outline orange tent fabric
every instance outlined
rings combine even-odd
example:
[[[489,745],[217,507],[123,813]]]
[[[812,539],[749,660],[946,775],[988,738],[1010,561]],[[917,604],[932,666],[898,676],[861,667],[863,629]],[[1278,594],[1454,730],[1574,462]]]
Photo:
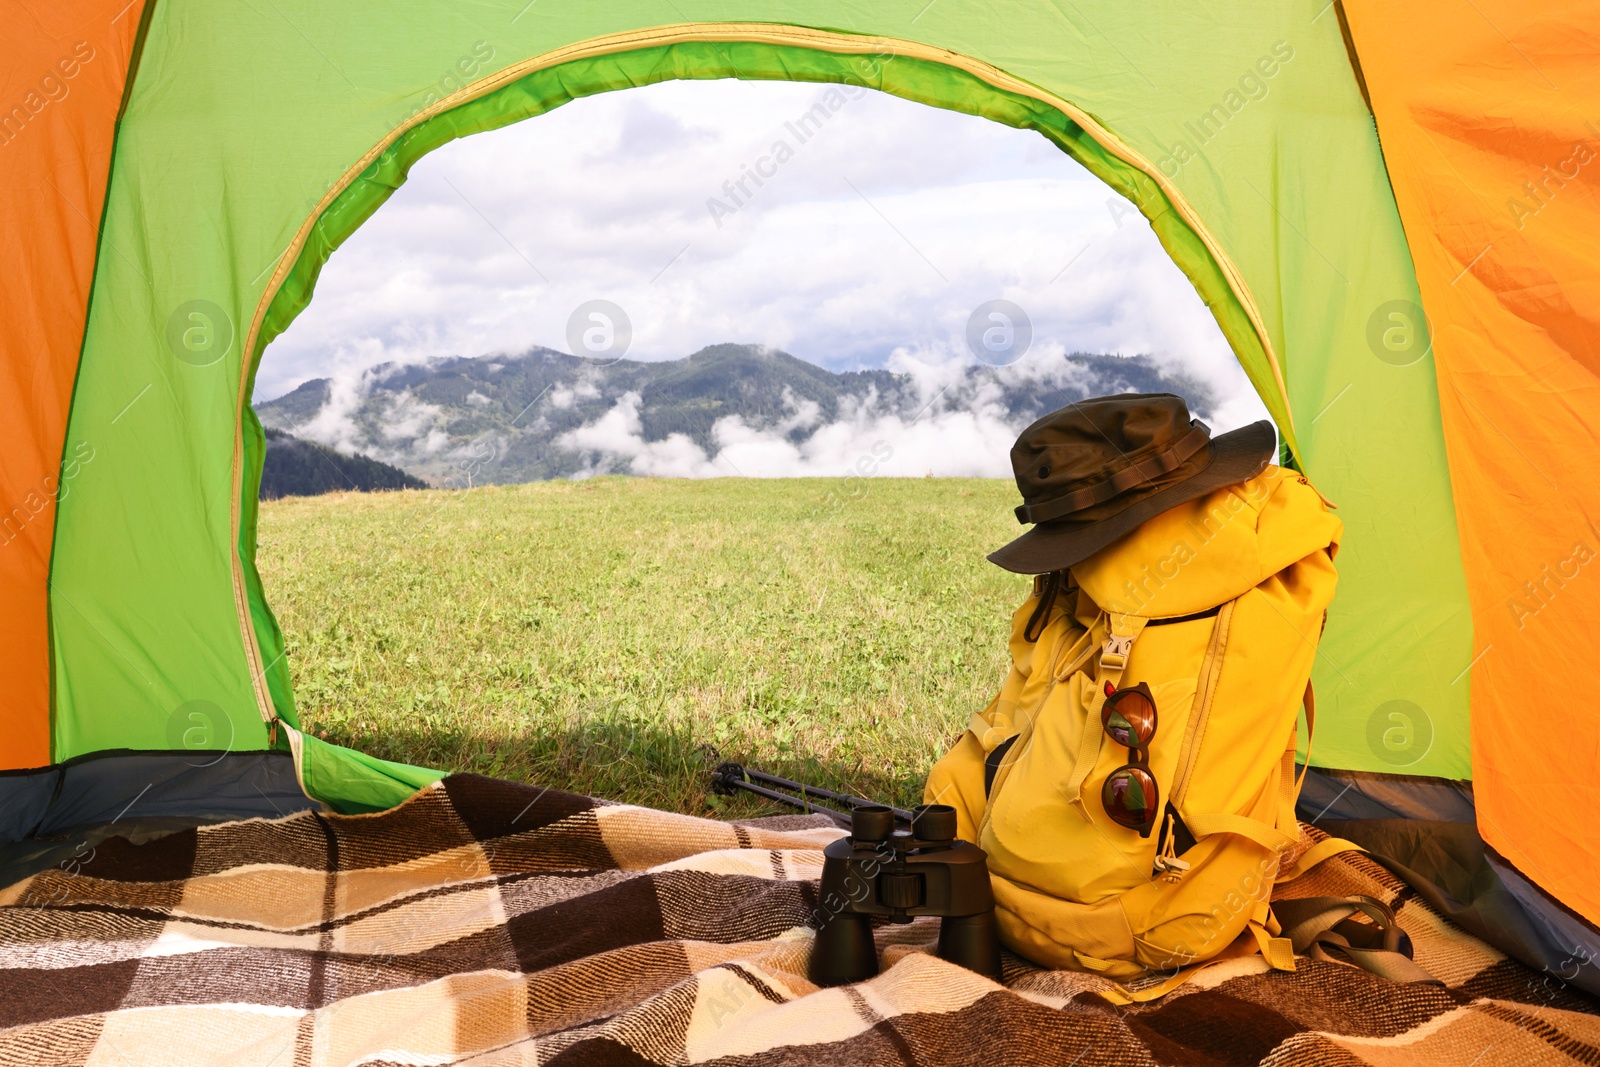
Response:
[[[1600,718],[1592,709],[1600,684],[1600,536],[1595,505],[1600,493],[1600,256],[1600,65],[1600,3],[1566,0],[1529,5],[1505,0],[1428,0],[1403,4],[1346,0],[1350,25],[1431,324],[1444,428],[1476,636],[1471,673],[1474,788],[1481,836],[1505,858],[1585,917],[1600,922],[1600,890],[1591,867],[1595,826],[1578,815],[1600,810]]]
[[[8,62],[0,74],[0,203],[0,260],[13,268],[0,292],[0,444],[7,456],[0,468],[0,676],[5,679],[6,729],[0,732],[0,769],[36,767],[50,763],[47,583],[56,501],[64,490],[62,447],[84,326],[115,126],[144,0],[87,0],[70,4],[13,3],[0,3],[0,19],[7,27]]]

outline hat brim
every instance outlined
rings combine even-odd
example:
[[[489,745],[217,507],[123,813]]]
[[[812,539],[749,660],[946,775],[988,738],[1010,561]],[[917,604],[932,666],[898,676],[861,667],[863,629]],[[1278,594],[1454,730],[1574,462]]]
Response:
[[[1260,473],[1273,458],[1277,439],[1271,422],[1263,420],[1215,437],[1207,446],[1212,456],[1206,466],[1193,476],[1160,491],[1137,500],[1122,511],[1098,521],[1079,523],[1063,520],[1039,524],[987,557],[992,563],[1015,573],[1036,575],[1069,568],[1125,536],[1147,520],[1167,510],[1227,486],[1241,483]]]

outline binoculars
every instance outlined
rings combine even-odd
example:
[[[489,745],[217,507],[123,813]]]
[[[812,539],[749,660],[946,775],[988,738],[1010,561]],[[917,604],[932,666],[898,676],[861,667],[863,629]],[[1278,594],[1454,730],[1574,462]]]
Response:
[[[809,978],[818,985],[831,986],[866,980],[880,971],[871,927],[874,916],[905,924],[918,916],[941,916],[937,956],[998,981],[1001,973],[999,945],[991,885],[983,850],[957,838],[957,813],[949,805],[923,805],[912,810],[911,831],[896,831],[894,809],[879,805],[857,805],[851,813],[850,835],[827,845],[819,894],[823,920],[817,933],[809,966]]]

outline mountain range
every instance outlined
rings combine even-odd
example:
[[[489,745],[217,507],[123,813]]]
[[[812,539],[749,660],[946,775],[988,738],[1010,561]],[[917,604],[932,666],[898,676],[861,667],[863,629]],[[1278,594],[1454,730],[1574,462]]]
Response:
[[[598,362],[539,347],[514,356],[450,357],[409,365],[382,364],[353,377],[311,379],[283,396],[254,405],[264,426],[344,453],[370,456],[435,486],[522,482],[611,471],[653,473],[630,458],[665,441],[681,451],[713,458],[732,439],[759,438],[804,450],[825,429],[842,421],[890,420],[897,428],[958,412],[978,412],[1014,433],[1043,414],[1083,397],[1131,391],[1180,393],[1197,417],[1206,418],[1215,402],[1204,386],[1174,377],[1147,358],[1089,354],[1039,354],[1010,367],[909,364],[910,370],[830,371],[784,352],[755,345],[719,343],[679,360]]]

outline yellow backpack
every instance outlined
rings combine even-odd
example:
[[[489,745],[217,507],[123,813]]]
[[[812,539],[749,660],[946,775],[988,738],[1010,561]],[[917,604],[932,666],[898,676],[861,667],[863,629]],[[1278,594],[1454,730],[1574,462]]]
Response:
[[[1041,964],[1090,971],[1121,981],[1260,950],[1275,967],[1293,969],[1292,951],[1269,907],[1271,888],[1297,843],[1295,756],[1298,715],[1303,699],[1311,719],[1309,675],[1337,576],[1332,562],[1343,527],[1305,477],[1270,465],[1259,476],[1164,512],[1060,577],[1036,579],[1034,592],[1015,614],[1011,644],[1013,668],[999,695],[931,772],[924,799],[956,806],[963,836],[987,850],[1002,939],[1013,950]],[[1148,759],[1159,789],[1161,815],[1147,836],[1113,822],[1101,806],[1101,784],[1130,757],[1101,727],[1101,710],[1109,690],[1147,683],[1159,716]],[[1313,862],[1343,845],[1330,841],[1302,859]]]

